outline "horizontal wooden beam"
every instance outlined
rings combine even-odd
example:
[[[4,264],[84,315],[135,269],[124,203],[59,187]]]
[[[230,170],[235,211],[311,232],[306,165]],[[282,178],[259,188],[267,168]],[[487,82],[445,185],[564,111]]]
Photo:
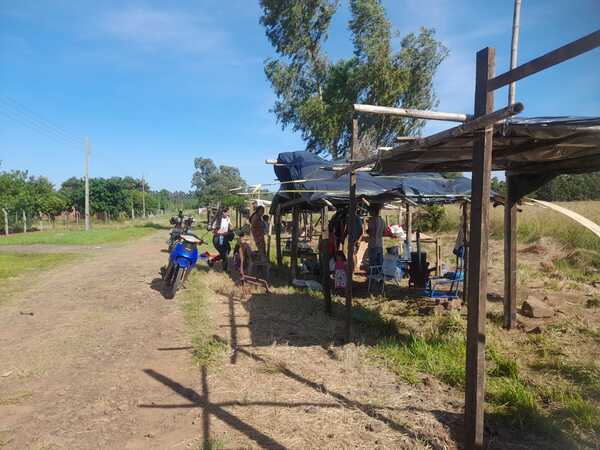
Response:
[[[470,115],[458,113],[451,113],[434,111],[410,109],[362,104],[354,104],[354,111],[356,112],[373,114],[395,116],[422,119],[461,122],[465,122],[471,119]]]
[[[488,81],[487,86],[487,91],[493,91],[511,83],[524,78],[570,59],[600,46],[600,29],[592,33],[555,50],[549,52],[541,56],[493,78]]]
[[[424,138],[420,138],[412,142],[403,143],[391,150],[370,158],[349,165],[336,173],[335,176],[337,178],[349,172],[357,170],[362,167],[376,163],[379,160],[388,159],[403,153],[428,147],[438,144],[448,139],[453,138],[481,129],[512,116],[518,114],[524,110],[524,105],[519,102],[488,114],[483,115],[457,126],[434,134]]]

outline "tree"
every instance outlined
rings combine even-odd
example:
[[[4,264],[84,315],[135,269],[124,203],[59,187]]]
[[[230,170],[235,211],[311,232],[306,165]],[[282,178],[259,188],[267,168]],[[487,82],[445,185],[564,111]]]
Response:
[[[211,159],[201,158],[196,158],[194,162],[196,170],[192,179],[192,186],[196,188],[196,194],[201,205],[205,205],[214,204],[220,202],[222,205],[233,206],[238,196],[232,195],[231,190],[237,188],[245,189],[246,183],[241,176],[238,168],[222,165],[217,168]]]
[[[447,54],[446,48],[434,38],[433,30],[422,28],[419,34],[409,34],[401,41],[401,50],[395,53],[390,42],[395,35],[380,0],[350,0],[351,18],[349,26],[353,36],[354,56],[331,63],[321,49],[332,18],[338,6],[339,1],[317,0],[261,0],[262,13],[261,22],[265,27],[267,37],[279,55],[280,59],[266,59],[265,73],[275,92],[277,98],[273,111],[283,128],[289,127],[301,133],[308,150],[320,153],[328,153],[334,158],[341,156],[350,147],[352,106],[356,101],[380,105],[429,109],[436,105],[432,81],[437,68]],[[368,138],[368,148],[392,144],[396,135],[416,134],[422,127],[423,121],[411,119],[388,119],[372,116],[360,118],[361,134]]]

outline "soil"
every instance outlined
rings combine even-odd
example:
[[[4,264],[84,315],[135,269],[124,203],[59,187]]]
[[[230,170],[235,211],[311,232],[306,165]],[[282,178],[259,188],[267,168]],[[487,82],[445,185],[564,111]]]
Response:
[[[463,394],[425,375],[421,386],[407,385],[376,363],[367,363],[367,345],[337,345],[343,324],[325,316],[319,303],[279,290],[268,296],[258,289],[244,298],[228,277],[215,271],[198,273],[215,292],[208,300],[216,337],[228,343],[231,350],[222,362],[211,368],[195,367],[179,299],[167,300],[160,294],[160,266],[165,262],[164,233],[158,233],[130,244],[107,248],[88,259],[38,274],[0,308],[0,449],[132,449],[165,448],[382,449],[453,449],[461,447]],[[548,258],[548,250],[523,252],[523,257],[539,260]],[[500,285],[492,279],[492,290]]]
[[[455,425],[460,419],[460,397],[432,380],[426,389],[401,384],[384,369],[362,363],[363,348],[353,345],[333,347],[321,340],[317,332],[303,328],[302,317],[290,317],[300,309],[268,308],[283,299],[255,294],[250,300],[217,293],[212,301],[215,330],[235,349],[223,364],[207,370],[194,367],[181,309],[177,302],[164,299],[159,290],[159,269],[165,259],[163,234],[157,234],[128,245],[101,252],[93,258],[35,275],[1,311],[0,327],[0,449],[101,449],[196,448],[217,443],[224,448],[455,448]],[[212,274],[212,282],[226,281],[223,274]]]

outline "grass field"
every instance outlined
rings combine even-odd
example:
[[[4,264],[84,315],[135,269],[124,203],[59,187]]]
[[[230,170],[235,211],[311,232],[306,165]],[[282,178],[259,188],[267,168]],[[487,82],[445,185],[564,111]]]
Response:
[[[0,237],[0,245],[52,244],[69,245],[96,245],[122,242],[146,236],[152,233],[159,225],[151,223],[145,225],[127,226],[99,226],[94,228],[89,231],[79,230],[68,231],[63,229],[14,234]]]
[[[51,268],[63,263],[70,261],[79,256],[78,254],[64,253],[38,253],[34,254],[22,253],[0,253],[0,281],[5,281],[27,273]]]

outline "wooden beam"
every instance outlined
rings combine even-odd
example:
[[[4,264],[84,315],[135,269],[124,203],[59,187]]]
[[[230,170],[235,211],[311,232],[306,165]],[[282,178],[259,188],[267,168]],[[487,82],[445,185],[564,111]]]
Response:
[[[412,222],[411,205],[410,203],[406,203],[406,216],[405,220],[406,232],[407,237],[406,238],[406,244],[404,244],[408,247],[409,251],[408,255],[407,255],[409,260],[411,256],[409,252],[412,252],[412,246],[411,242],[412,234]]]
[[[347,249],[347,276],[346,299],[345,307],[346,317],[345,332],[346,342],[350,342],[351,338],[352,318],[353,282],[354,264],[354,251],[356,231],[355,229],[356,215],[356,184],[357,180],[356,171],[351,171],[349,179],[349,205],[347,221],[348,232]],[[358,143],[358,120],[355,116],[352,121],[352,141],[350,159],[353,159],[356,154]]]
[[[280,205],[281,209],[285,209],[305,202],[305,199],[301,197],[298,197],[283,203]]]
[[[397,116],[410,118],[461,122],[465,122],[469,120],[471,116],[460,113],[452,113],[424,110],[409,109],[394,107],[379,106],[363,104],[354,104],[354,111],[360,113],[365,113],[390,116]]]
[[[470,450],[484,449],[485,362],[485,323],[486,319],[488,248],[490,189],[492,154],[493,126],[487,126],[483,134],[476,137],[473,148],[473,162],[471,208],[469,286],[467,326],[467,350],[465,404],[465,449]],[[493,109],[493,92],[487,89],[488,80],[493,76],[495,63],[495,49],[485,48],[477,53],[476,64],[475,116],[480,117],[490,113]]]
[[[506,176],[506,181],[507,193],[504,208],[504,297],[503,301],[504,307],[504,327],[510,330],[516,323],[517,267],[517,201],[515,189],[515,179],[507,171]]]
[[[547,53],[543,55],[495,77],[490,80],[487,86],[488,91],[493,91],[511,83],[519,80],[563,62],[600,46],[600,29],[579,39]]]
[[[457,126],[414,141],[398,145],[394,149],[352,164],[338,171],[334,176],[338,178],[347,173],[365,166],[376,163],[377,161],[392,158],[401,155],[410,157],[410,151],[416,151],[427,148],[453,138],[485,128],[495,123],[520,113],[524,110],[524,105],[518,102],[495,111],[475,117],[474,119]]]

